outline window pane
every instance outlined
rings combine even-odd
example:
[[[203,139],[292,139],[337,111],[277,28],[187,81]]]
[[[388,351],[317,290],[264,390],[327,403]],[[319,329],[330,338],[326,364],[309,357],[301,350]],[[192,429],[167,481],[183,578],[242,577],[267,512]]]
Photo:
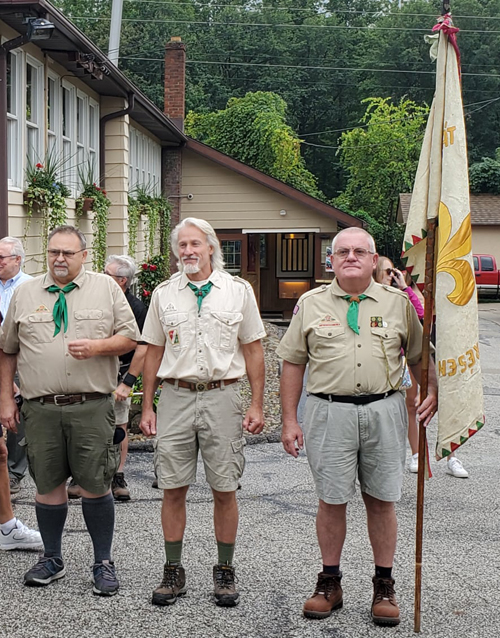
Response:
[[[13,115],[17,115],[16,92],[16,80],[15,82],[16,74],[16,56],[10,53],[7,56],[7,112]]]
[[[481,262],[482,270],[485,271],[493,271],[493,261],[491,257],[481,257]]]
[[[241,272],[241,240],[221,240],[221,246],[226,270],[233,274],[237,274]]]

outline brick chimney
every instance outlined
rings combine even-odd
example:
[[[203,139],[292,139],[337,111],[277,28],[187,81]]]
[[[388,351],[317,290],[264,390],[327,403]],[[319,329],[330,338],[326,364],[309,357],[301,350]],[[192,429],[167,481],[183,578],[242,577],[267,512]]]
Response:
[[[179,36],[174,36],[166,45],[165,49],[164,106],[164,112],[173,122],[182,132],[184,127],[185,105],[185,53],[186,47]]]

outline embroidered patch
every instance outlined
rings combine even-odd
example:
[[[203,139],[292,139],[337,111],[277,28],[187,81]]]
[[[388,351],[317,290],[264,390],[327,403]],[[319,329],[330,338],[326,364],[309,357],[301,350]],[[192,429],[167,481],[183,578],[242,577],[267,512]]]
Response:
[[[168,311],[173,311],[177,310],[173,304],[171,303],[169,303],[166,308],[165,310]]]
[[[299,312],[300,308],[301,307],[297,304],[296,304],[293,310],[293,315],[295,315]]]
[[[370,326],[373,327],[384,327],[384,325],[383,318],[379,316],[372,316],[370,319]]]
[[[340,321],[330,315],[327,315],[321,319],[318,327],[336,327],[341,326],[341,325]]]
[[[49,309],[43,304],[41,304],[35,311],[35,313],[48,312],[49,312]]]
[[[179,345],[180,341],[178,331],[177,329],[172,329],[168,331],[168,334],[170,341],[172,345]]]

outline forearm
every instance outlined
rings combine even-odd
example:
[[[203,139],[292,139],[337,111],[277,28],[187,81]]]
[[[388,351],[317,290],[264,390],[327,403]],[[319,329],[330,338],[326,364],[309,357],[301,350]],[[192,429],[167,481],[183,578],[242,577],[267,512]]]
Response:
[[[291,422],[296,422],[297,418],[297,410],[303,387],[303,381],[306,365],[293,364],[287,361],[283,361],[283,367],[280,384],[280,389],[282,408],[282,419],[284,425]]]
[[[252,395],[252,404],[260,408],[263,407],[265,379],[265,371],[264,352],[261,341],[260,340],[243,345],[246,368],[247,375],[251,389]]]
[[[0,350],[0,397],[5,398],[13,398],[13,386],[14,378],[17,367],[17,354],[7,354]]]
[[[147,350],[149,346],[140,344],[142,345],[137,345],[135,353],[129,367],[128,373],[136,377],[142,373]]]
[[[153,409],[154,394],[158,385],[157,373],[164,353],[164,347],[160,346],[155,346],[149,345],[147,348],[147,352],[144,360],[143,371],[143,410]]]
[[[108,338],[93,340],[92,344],[93,356],[119,356],[136,349],[137,343],[138,342],[118,334]]]

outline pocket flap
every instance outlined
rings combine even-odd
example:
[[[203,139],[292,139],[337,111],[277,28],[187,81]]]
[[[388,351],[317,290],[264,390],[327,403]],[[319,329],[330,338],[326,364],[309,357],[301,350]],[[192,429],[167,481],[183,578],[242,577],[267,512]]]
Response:
[[[224,323],[228,325],[233,325],[238,323],[242,321],[243,317],[242,313],[231,312],[223,311],[212,311],[211,313],[215,318]]]
[[[40,323],[51,322],[53,321],[53,317],[52,313],[48,313],[43,312],[39,313],[36,313],[31,315],[30,314],[28,318],[31,323]]]
[[[397,338],[397,331],[394,329],[390,328],[372,327],[371,330],[372,334],[376,335],[383,339]]]
[[[246,441],[244,437],[234,441],[231,441],[231,446],[234,453],[241,453],[246,444]]]
[[[98,320],[102,319],[103,315],[103,311],[99,309],[85,309],[83,310],[74,311],[74,316],[76,320]]]
[[[168,326],[173,327],[185,322],[188,320],[188,313],[177,313],[164,315],[161,318],[162,323]]]
[[[325,326],[323,327],[319,327],[315,328],[315,334],[323,338],[334,339],[332,338],[338,337],[345,334],[345,328],[342,326],[335,326],[331,327]]]

